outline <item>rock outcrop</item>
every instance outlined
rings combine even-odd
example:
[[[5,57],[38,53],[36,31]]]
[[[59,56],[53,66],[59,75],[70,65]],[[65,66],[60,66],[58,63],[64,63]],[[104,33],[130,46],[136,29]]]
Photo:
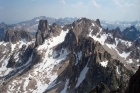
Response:
[[[19,41],[23,40],[24,42],[28,42],[32,41],[33,37],[33,36],[29,34],[30,33],[22,30],[18,31],[14,31],[10,29],[9,28],[6,32],[5,39],[4,38],[5,42],[10,42],[14,44],[18,42]]]
[[[130,78],[128,86],[125,92],[126,93],[140,93],[140,65],[139,68],[134,75]]]
[[[53,36],[55,37],[59,35],[62,29],[60,25],[59,27],[58,25],[54,23],[54,24],[51,25],[53,26],[49,25],[49,24],[47,20],[41,20],[39,21],[38,30],[36,34],[36,40],[35,45],[38,46],[43,44],[44,40]]]
[[[122,32],[124,36],[131,40],[136,41],[137,40],[140,44],[140,32],[134,27],[136,26],[130,26],[132,27],[127,27],[126,30],[125,28],[123,32]]]
[[[39,20],[38,30],[36,34],[35,40],[29,42],[31,37],[25,32],[20,31],[18,32],[10,30],[7,31],[5,39],[6,42],[1,42],[0,49],[0,65],[2,69],[0,68],[1,73],[0,80],[2,81],[0,89],[0,92],[13,92],[13,93],[17,91],[23,93],[21,92],[50,93],[63,93],[61,92],[68,93],[124,93],[130,78],[135,70],[139,60],[139,56],[140,46],[134,42],[133,43],[129,40],[124,39],[122,34],[118,28],[114,30],[103,29],[100,24],[99,20],[96,21],[85,18],[81,18],[71,24],[62,27],[56,24],[49,25],[47,20]],[[27,42],[24,42],[25,38]]]

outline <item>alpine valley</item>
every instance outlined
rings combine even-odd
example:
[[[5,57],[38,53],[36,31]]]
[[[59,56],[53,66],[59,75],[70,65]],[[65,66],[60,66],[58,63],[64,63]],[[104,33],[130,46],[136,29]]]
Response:
[[[140,93],[140,67],[140,32],[133,26],[128,27],[121,31],[120,28],[111,29],[104,28],[102,27],[99,18],[95,21],[90,19],[85,18],[73,19],[65,19],[68,20],[73,20],[66,23],[51,19],[49,19],[55,21],[51,23],[45,18],[41,20],[34,19],[39,23],[33,27],[37,27],[37,31],[34,37],[28,32],[22,29],[18,30],[8,26],[4,23],[1,24],[6,28],[3,31],[5,34],[0,42],[0,93]]]

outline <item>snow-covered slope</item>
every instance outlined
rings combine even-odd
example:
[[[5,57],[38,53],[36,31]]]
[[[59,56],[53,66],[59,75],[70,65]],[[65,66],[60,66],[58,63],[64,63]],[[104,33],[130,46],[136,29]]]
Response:
[[[32,39],[30,42],[23,38],[19,41],[15,43],[2,41],[0,44],[0,80],[1,82],[0,93],[43,93],[82,93],[89,92],[93,88],[100,84],[101,82],[105,84],[111,92],[112,87],[115,89],[120,89],[124,90],[126,86],[125,83],[127,83],[129,78],[132,74],[138,67],[140,57],[138,56],[140,52],[140,45],[133,42],[122,37],[122,36],[118,30],[114,31],[110,30],[105,30],[100,26],[100,22],[96,20],[96,21],[85,18],[81,18],[69,25],[62,27],[55,24],[51,25],[45,20],[39,21],[39,27],[35,39]]]
[[[2,77],[8,75],[12,70],[16,69],[16,70],[19,68],[10,68],[6,67],[8,66],[8,63],[11,57],[12,59],[12,56],[14,61],[15,59],[15,63],[20,63],[21,61],[20,57],[19,57],[21,53],[24,52],[24,50],[22,51],[21,50],[24,45],[26,45],[25,48],[25,50],[29,47],[28,46],[32,44],[32,42],[33,44],[35,40],[33,40],[30,42],[25,42],[25,40],[22,40],[20,41],[15,44],[13,44],[9,42],[2,42],[4,41],[0,42],[0,45],[1,43],[0,47],[4,49],[1,49],[1,56],[0,65],[1,63],[0,72],[0,77]]]

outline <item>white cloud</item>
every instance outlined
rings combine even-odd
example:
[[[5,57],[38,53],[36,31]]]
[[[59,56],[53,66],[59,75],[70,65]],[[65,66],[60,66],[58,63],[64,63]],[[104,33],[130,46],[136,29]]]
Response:
[[[83,2],[79,2],[75,4],[72,4],[72,6],[76,8],[77,7],[83,6]]]
[[[65,0],[61,0],[59,1],[63,4],[66,4]]]
[[[120,1],[118,0],[112,0],[118,7],[122,7],[122,5]]]
[[[128,7],[135,7],[135,5],[133,4],[131,4],[127,2],[125,2],[125,6]]]
[[[120,8],[124,7],[122,8],[127,7],[136,7],[137,5],[136,0],[132,1],[128,0],[112,0],[117,6],[118,7],[122,7]]]
[[[84,6],[83,2],[79,2],[75,4],[71,4],[71,6],[77,9],[86,8],[88,7],[86,6]]]
[[[95,2],[97,1],[93,0],[91,2],[95,7],[100,8],[100,5]]]

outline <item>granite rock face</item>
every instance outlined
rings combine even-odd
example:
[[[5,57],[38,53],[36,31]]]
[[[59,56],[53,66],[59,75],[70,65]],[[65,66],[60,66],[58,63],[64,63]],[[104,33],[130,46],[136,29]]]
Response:
[[[101,87],[99,87],[100,91],[103,91],[101,92],[92,92],[95,93],[112,93],[107,91],[115,91],[114,93],[118,92],[122,92],[123,93],[126,88],[126,84],[128,81],[128,79],[125,79],[132,75],[132,72],[126,69],[120,61],[112,59],[110,54],[106,51],[104,49],[99,43],[94,41],[90,38],[84,38],[80,37],[78,41],[79,41],[76,47],[71,48],[73,49],[70,55],[70,61],[65,73],[64,74],[65,77],[70,77],[69,80],[69,87],[68,91],[72,89],[76,90],[75,91],[74,93],[81,93],[90,92],[91,89],[95,87],[95,91],[98,86],[96,85],[99,85],[103,83],[106,84],[107,88],[108,89],[106,90],[103,89],[106,88],[101,85]],[[79,81],[78,79],[83,70],[87,69],[85,68],[88,68],[88,70],[86,74],[85,73],[85,78],[81,84],[78,83]],[[119,73],[124,74],[126,74],[126,76],[124,76],[120,77],[116,70],[118,67],[120,69]],[[107,67],[102,67],[102,62],[103,62],[106,61],[108,62]],[[81,53],[82,57],[78,60],[78,53]],[[116,69],[114,69],[115,67]],[[79,84],[79,86],[77,85]],[[70,93],[69,91],[68,93]],[[117,65],[117,68],[116,67]]]
[[[41,20],[39,21],[38,30],[36,34],[36,46],[41,45],[44,41],[45,38],[48,33],[49,29],[49,24],[47,20]]]
[[[49,38],[53,36],[54,36],[54,37],[59,35],[62,29],[60,25],[59,27],[58,25],[54,23],[55,24],[49,25],[49,24],[47,20],[41,20],[39,21],[38,30],[36,34],[36,43],[35,41],[36,46],[42,45],[45,39]]]
[[[32,41],[33,37],[33,36],[29,34],[30,33],[22,30],[20,31],[14,31],[10,29],[9,28],[6,32],[5,39],[4,38],[5,42],[10,42],[14,44],[18,42],[19,41],[24,39],[25,43],[27,41],[28,42]]]
[[[63,93],[61,92],[68,93],[125,93],[130,77],[132,76],[136,69],[140,59],[139,55],[140,47],[139,43],[133,42],[125,38],[118,28],[113,30],[103,29],[100,24],[99,20],[94,21],[86,18],[81,18],[71,24],[62,27],[54,23],[54,24],[50,25],[47,20],[40,20],[39,23],[38,28],[35,39],[24,31],[16,31],[8,30],[6,33],[5,41],[0,42],[0,77],[1,84],[0,91],[1,93],[8,92],[14,93],[18,91],[22,93],[25,92],[34,93]],[[136,82],[133,79],[132,82]]]

